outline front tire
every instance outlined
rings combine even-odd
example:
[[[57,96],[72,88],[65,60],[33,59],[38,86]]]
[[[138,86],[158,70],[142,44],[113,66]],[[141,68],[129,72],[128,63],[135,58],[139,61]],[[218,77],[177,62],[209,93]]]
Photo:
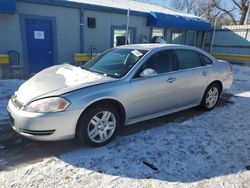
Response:
[[[200,105],[197,107],[201,110],[204,111],[209,111],[213,109],[215,107],[219,100],[222,88],[218,85],[220,84],[212,83],[214,84],[209,85],[205,92],[202,100]]]
[[[108,143],[112,140],[114,139],[117,134],[121,124],[120,117],[118,113],[116,108],[114,106],[110,106],[106,104],[99,104],[101,105],[96,105],[91,108],[87,109],[87,111],[82,114],[78,122],[77,131],[76,133],[77,137],[82,144],[93,147],[97,147],[102,146]]]

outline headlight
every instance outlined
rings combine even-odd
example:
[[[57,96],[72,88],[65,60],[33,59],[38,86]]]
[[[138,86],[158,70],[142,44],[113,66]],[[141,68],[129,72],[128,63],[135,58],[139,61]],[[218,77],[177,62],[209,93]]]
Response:
[[[38,100],[31,103],[23,109],[26,111],[31,112],[43,113],[48,112],[57,112],[64,111],[70,104],[70,102],[64,98],[58,97],[50,97],[52,98],[47,98]]]

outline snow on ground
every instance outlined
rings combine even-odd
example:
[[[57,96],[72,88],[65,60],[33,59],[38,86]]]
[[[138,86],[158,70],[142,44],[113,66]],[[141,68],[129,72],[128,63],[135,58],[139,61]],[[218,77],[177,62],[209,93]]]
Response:
[[[39,163],[23,166],[11,171],[4,171],[0,172],[0,187],[101,187],[195,187],[250,187],[250,173],[249,169],[250,159],[250,67],[234,66],[234,72],[235,76],[233,86],[226,95],[231,97],[228,103],[211,111],[198,114],[190,119],[180,123],[176,122],[168,123],[149,130],[143,130],[138,133],[127,136],[120,136],[108,145],[100,148],[83,148],[66,153],[58,157],[52,157],[44,159]],[[0,164],[5,163],[4,159]]]
[[[22,80],[17,80],[13,79],[15,80],[0,80],[0,122],[8,120],[8,115],[6,109],[7,104],[9,99],[18,88],[23,82]]]

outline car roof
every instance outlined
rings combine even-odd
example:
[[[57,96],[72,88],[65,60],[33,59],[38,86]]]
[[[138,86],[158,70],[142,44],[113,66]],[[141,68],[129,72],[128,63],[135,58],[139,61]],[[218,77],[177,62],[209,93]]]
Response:
[[[174,44],[158,43],[146,43],[144,44],[138,44],[124,45],[116,47],[114,48],[119,49],[130,49],[145,50],[150,51],[156,49],[160,49],[162,48],[169,47],[169,49],[182,49],[193,50],[199,52],[214,60],[215,58],[207,52],[199,48],[192,46],[178,44]]]
[[[149,43],[145,44],[139,44],[123,45],[115,48],[130,49],[146,50],[150,50],[158,48],[167,47],[190,47],[188,46],[176,44],[171,44],[155,43]]]

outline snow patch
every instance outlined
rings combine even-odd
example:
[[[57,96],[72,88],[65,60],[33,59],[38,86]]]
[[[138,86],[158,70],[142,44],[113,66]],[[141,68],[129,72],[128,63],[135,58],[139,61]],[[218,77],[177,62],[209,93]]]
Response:
[[[0,159],[0,168],[6,165],[7,163],[7,161],[3,159]]]
[[[4,121],[8,120],[8,118],[7,109],[6,111],[8,101],[10,98],[14,93],[20,86],[24,81],[22,80],[12,79],[14,80],[0,80],[0,122],[4,122]],[[0,124],[1,125],[2,123]]]
[[[65,67],[60,67],[56,72],[56,74],[60,74],[60,75],[64,76],[65,82],[66,85],[69,86],[81,84],[91,82],[93,82],[101,79],[102,77],[96,74],[92,73],[88,71],[86,71],[78,67],[69,67],[71,68]]]
[[[250,68],[246,67],[234,66],[234,82],[232,87],[227,94],[232,98],[226,99],[225,106],[221,106],[209,112],[198,114],[190,119],[180,123],[176,122],[168,123],[148,130],[126,136],[120,136],[108,145],[100,148],[84,148],[65,153],[58,157],[52,157],[45,159],[41,162],[35,164],[23,166],[11,171],[2,171],[0,174],[0,185],[4,187],[71,187],[141,187],[243,187],[249,187],[250,183],[250,171],[246,169],[250,164],[250,115],[249,95],[250,89]],[[6,166],[6,161],[1,158],[2,162]]]
[[[248,92],[244,92],[236,94],[235,96],[244,97],[245,97],[249,98],[250,96],[250,91],[246,91]]]

